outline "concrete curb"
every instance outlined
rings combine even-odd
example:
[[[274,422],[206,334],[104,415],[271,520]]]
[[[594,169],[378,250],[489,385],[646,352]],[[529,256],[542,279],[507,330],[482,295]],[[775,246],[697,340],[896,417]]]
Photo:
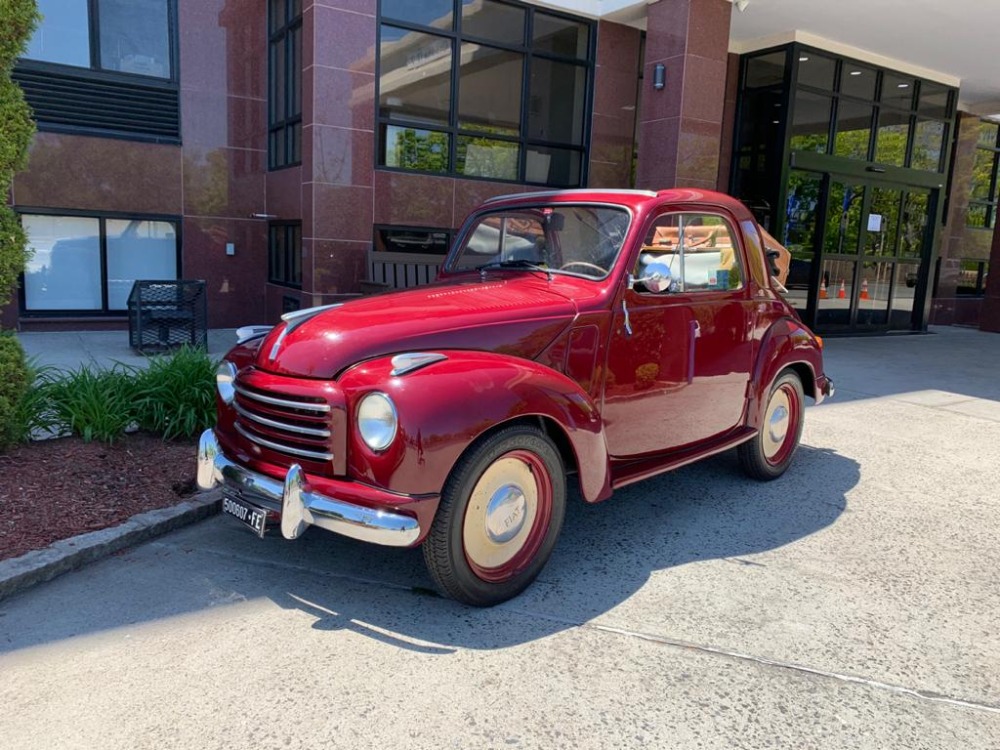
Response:
[[[219,512],[221,497],[219,489],[199,494],[193,499],[170,507],[137,514],[118,526],[83,534],[56,542],[44,549],[32,551],[16,558],[0,561],[0,601],[33,586],[137,544],[206,518]]]

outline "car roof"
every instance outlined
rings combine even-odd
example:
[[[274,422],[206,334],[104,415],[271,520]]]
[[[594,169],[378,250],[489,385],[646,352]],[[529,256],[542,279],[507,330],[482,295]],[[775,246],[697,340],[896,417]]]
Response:
[[[541,201],[548,202],[590,202],[622,205],[636,210],[647,209],[673,203],[683,204],[700,203],[721,207],[728,210],[740,219],[750,218],[748,209],[737,199],[717,191],[680,187],[660,191],[592,188],[553,190],[507,194],[494,197],[484,201],[484,206],[514,205]]]

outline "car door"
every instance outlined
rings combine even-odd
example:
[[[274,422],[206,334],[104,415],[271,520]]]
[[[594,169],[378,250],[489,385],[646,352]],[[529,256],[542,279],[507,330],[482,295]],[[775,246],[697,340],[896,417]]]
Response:
[[[615,320],[608,349],[603,409],[608,446],[613,457],[620,458],[678,449],[714,439],[743,424],[752,353],[753,305],[749,295],[745,265],[735,222],[721,213],[701,210],[663,212],[649,221],[641,246],[634,251],[632,267],[635,279],[641,279],[658,265],[671,269],[670,289],[657,292],[640,282],[623,291],[615,309]]]

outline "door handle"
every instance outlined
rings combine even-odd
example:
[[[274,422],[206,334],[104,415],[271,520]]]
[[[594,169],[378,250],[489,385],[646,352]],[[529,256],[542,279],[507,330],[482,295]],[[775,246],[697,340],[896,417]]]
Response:
[[[622,302],[622,306],[624,317],[624,328],[627,336],[632,336],[633,332],[630,322],[630,318],[625,299],[623,297]]]

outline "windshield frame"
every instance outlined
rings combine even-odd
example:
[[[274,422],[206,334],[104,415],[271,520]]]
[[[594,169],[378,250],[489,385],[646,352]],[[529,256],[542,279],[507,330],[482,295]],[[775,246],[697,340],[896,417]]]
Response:
[[[488,205],[470,215],[459,232],[442,266],[442,273],[449,275],[496,272],[530,273],[569,276],[595,282],[604,281],[610,276],[620,261],[622,253],[627,244],[634,225],[636,215],[633,207],[607,201],[552,201],[517,203],[501,205]],[[525,211],[541,211],[545,209],[574,208],[573,207],[610,209],[624,213],[628,219],[622,234],[622,241],[604,274],[598,277],[593,275],[547,266],[543,267],[513,264],[506,266],[499,265],[496,259],[484,262],[481,266],[457,268],[454,265],[460,257],[473,231],[484,217],[491,215],[500,215]]]

